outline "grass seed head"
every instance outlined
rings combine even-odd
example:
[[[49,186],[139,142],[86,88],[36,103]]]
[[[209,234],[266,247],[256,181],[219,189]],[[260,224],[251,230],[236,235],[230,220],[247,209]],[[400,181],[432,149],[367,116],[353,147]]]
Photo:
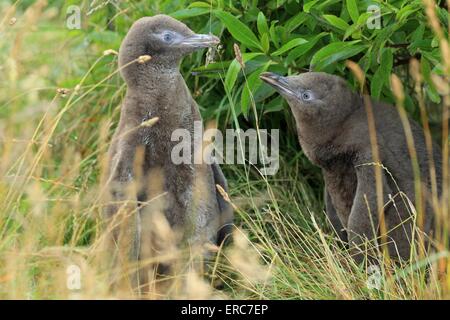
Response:
[[[418,60],[416,59],[411,59],[410,66],[410,73],[415,81],[419,83],[422,83],[422,76],[420,72],[420,65]]]
[[[137,62],[141,64],[148,62],[150,59],[151,61],[151,56],[149,55],[142,55],[138,57]]]
[[[239,46],[235,43],[233,46],[234,51],[236,60],[238,61],[242,69],[246,68],[245,67],[245,66],[242,56]]]
[[[403,86],[400,79],[394,74],[392,74],[391,77],[391,82],[392,90],[396,98],[399,102],[403,102],[405,97],[404,94]]]
[[[156,117],[149,119],[141,123],[141,126],[146,127],[151,127],[159,121],[159,117]]]
[[[103,54],[104,56],[111,55],[118,55],[118,52],[112,49],[108,49],[104,51]]]
[[[57,88],[57,94],[61,95],[62,97],[66,97],[68,93],[69,95],[70,91],[70,90],[66,88]]]

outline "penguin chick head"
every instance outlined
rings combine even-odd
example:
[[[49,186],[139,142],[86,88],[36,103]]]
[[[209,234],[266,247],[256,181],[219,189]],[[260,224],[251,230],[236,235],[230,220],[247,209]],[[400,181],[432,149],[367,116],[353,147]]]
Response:
[[[333,119],[335,120],[344,119],[355,109],[360,105],[361,101],[358,95],[353,92],[343,78],[325,73],[321,72],[309,72],[294,76],[284,77],[275,73],[269,72],[264,72],[259,78],[271,86],[281,94],[287,101],[297,121],[327,119]]]
[[[175,19],[165,15],[158,15],[150,17],[142,17],[133,24],[122,43],[119,52],[119,65],[122,67],[137,59],[140,56],[149,55],[153,58],[148,62],[154,65],[158,65],[159,69],[172,68],[177,68],[180,61],[183,57],[198,49],[215,46],[219,43],[219,39],[213,35],[201,34],[196,34],[183,23]],[[126,77],[126,73],[121,73]]]

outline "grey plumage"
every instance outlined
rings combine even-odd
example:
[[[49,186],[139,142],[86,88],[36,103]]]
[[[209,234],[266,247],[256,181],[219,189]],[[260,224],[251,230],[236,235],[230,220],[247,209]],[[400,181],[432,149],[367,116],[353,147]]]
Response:
[[[362,247],[365,240],[373,240],[380,235],[374,167],[366,110],[362,96],[351,91],[343,78],[323,73],[309,72],[297,76],[283,77],[273,73],[265,73],[260,78],[275,88],[288,102],[296,121],[299,142],[308,158],[322,169],[326,187],[325,193],[326,211],[330,221],[342,240],[348,240],[358,262],[363,260]],[[383,199],[389,252],[392,257],[408,258],[410,254],[413,219],[410,209],[401,192],[415,204],[414,175],[405,134],[399,115],[395,107],[383,103],[372,101],[372,105],[380,160],[383,166],[382,175]],[[434,219],[430,201],[431,187],[431,180],[429,168],[430,162],[428,158],[423,130],[419,125],[410,119],[411,127],[419,164],[423,193],[428,196],[424,197],[425,207],[422,231],[431,236],[434,226]],[[442,181],[442,164],[439,146],[433,144],[433,155],[437,176],[437,194],[441,195]]]
[[[194,121],[201,121],[201,117],[196,103],[193,99],[179,71],[179,64],[182,58],[197,49],[214,46],[219,40],[215,36],[195,34],[184,24],[168,16],[158,15],[153,17],[144,17],[135,22],[122,43],[119,54],[119,63],[122,75],[127,85],[127,92],[122,107],[120,121],[110,147],[110,160],[109,185],[112,203],[108,207],[106,216],[109,221],[118,213],[120,203],[126,200],[139,201],[140,205],[139,211],[135,206],[128,211],[134,211],[125,232],[133,239],[128,248],[131,252],[132,259],[144,260],[150,258],[151,253],[175,244],[161,243],[161,239],[155,239],[154,215],[158,212],[162,212],[171,228],[179,236],[169,240],[181,245],[189,244],[194,245],[209,242],[219,244],[227,235],[233,220],[232,207],[216,192],[216,184],[227,190],[226,180],[219,166],[215,164],[174,164],[171,160],[171,149],[179,142],[170,140],[175,129],[187,129],[193,138]],[[129,199],[126,191],[132,183],[138,183],[134,199]],[[156,117],[160,119],[151,127],[141,126],[142,122]],[[151,55],[151,60],[144,63],[132,62],[142,55]],[[112,240],[117,243],[120,239],[120,228],[116,228],[113,233]]]

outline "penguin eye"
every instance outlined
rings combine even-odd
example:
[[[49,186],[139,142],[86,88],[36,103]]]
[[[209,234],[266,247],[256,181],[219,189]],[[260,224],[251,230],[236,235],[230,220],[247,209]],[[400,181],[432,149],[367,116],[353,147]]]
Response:
[[[163,40],[167,43],[171,43],[172,42],[174,37],[172,33],[167,32],[167,34],[166,32],[163,36]]]
[[[312,93],[310,91],[306,91],[302,93],[301,96],[302,100],[307,101],[309,101],[313,99]]]

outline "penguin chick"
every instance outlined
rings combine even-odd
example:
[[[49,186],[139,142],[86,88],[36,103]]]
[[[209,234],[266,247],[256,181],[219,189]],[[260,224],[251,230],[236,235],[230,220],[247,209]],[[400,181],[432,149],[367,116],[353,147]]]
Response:
[[[344,79],[324,73],[309,72],[296,76],[285,77],[269,72],[261,75],[261,79],[274,88],[286,99],[295,118],[299,142],[307,157],[315,164],[321,167],[325,183],[325,199],[327,216],[341,238],[349,242],[351,251],[358,263],[364,260],[364,245],[366,240],[375,241],[380,235],[380,223],[378,215],[376,181],[367,115],[362,96],[351,91]],[[381,172],[382,192],[387,235],[387,245],[390,257],[408,259],[410,255],[414,218],[406,197],[415,204],[414,174],[403,127],[398,113],[395,107],[383,103],[371,101],[373,111],[380,161],[383,166]],[[432,185],[429,167],[431,161],[427,156],[426,145],[423,130],[418,124],[409,119],[418,159],[423,195],[431,195]],[[429,200],[424,207],[423,222],[416,221],[426,234],[430,235],[434,227],[433,211]],[[442,185],[442,164],[439,147],[433,144],[433,155],[437,178],[437,193],[440,197]],[[424,202],[432,197],[422,197]]]
[[[150,258],[150,254],[161,253],[163,248],[171,248],[176,245],[199,244],[210,242],[220,244],[229,233],[233,219],[232,207],[216,191],[216,183],[227,191],[227,182],[218,164],[174,164],[171,158],[172,148],[180,142],[171,140],[172,133],[178,129],[185,129],[193,135],[194,122],[202,120],[196,103],[192,97],[179,70],[179,64],[183,57],[199,49],[215,46],[220,41],[216,36],[195,33],[182,23],[168,16],[157,15],[139,19],[132,26],[122,43],[119,52],[119,63],[121,74],[127,84],[127,90],[121,111],[120,120],[109,150],[110,162],[108,183],[111,201],[106,213],[108,221],[116,216],[125,201],[129,204],[138,203],[140,207],[134,206],[128,210],[131,220],[124,232],[128,234],[129,247],[133,259],[142,260]],[[165,221],[158,220],[161,225],[155,226],[155,218],[158,212],[162,212]],[[113,242],[118,242],[120,237],[118,227],[113,232]],[[142,124],[150,119],[155,119],[150,127]],[[152,58],[143,60],[138,58],[147,55]],[[178,237],[170,235],[173,230]],[[164,223],[171,227],[167,231]],[[133,185],[136,190],[129,192]],[[155,233],[160,238],[155,241]],[[192,136],[190,143],[195,143]],[[166,230],[161,236],[161,229]]]

